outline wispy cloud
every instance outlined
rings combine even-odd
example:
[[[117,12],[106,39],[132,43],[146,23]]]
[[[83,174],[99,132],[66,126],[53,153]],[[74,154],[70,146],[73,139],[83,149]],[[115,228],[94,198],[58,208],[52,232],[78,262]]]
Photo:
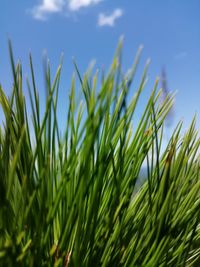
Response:
[[[122,9],[118,8],[116,9],[109,15],[108,15],[104,13],[100,13],[98,19],[98,25],[102,27],[103,26],[108,26],[113,27],[115,24],[116,20],[122,16],[123,14],[123,13]]]
[[[31,9],[31,13],[34,18],[40,20],[46,20],[48,16],[49,15],[55,13],[62,13],[65,9],[65,8],[71,11],[72,12],[78,11],[82,8],[89,7],[89,6],[97,4],[104,0],[40,0],[41,2],[40,4],[36,6]]]
[[[69,0],[68,3],[69,1],[68,5],[69,9],[73,11],[77,11],[82,8],[84,7],[88,7],[88,6],[97,4],[103,0]]]
[[[41,20],[45,20],[47,19],[47,15],[53,13],[57,13],[61,12],[63,8],[65,3],[64,0],[42,0],[40,4],[34,7],[33,8],[31,11],[32,14],[35,19]]]
[[[188,53],[186,51],[182,51],[182,52],[177,53],[174,58],[176,59],[174,60],[179,60],[184,58],[187,57]]]

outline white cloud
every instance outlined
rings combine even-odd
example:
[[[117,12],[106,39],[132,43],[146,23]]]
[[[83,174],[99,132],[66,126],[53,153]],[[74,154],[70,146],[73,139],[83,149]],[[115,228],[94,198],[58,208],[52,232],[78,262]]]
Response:
[[[101,26],[108,26],[113,27],[115,25],[116,19],[120,18],[123,14],[123,13],[122,9],[118,8],[114,10],[110,15],[106,15],[105,13],[100,13],[98,19],[98,25]]]
[[[80,8],[87,7],[91,5],[97,4],[103,0],[68,0],[69,3],[68,4],[69,9],[73,11],[78,11]]]
[[[40,20],[46,20],[48,15],[54,13],[60,13],[64,11],[64,7],[66,7],[71,11],[73,12],[77,11],[82,8],[97,4],[104,0],[40,0],[41,3],[38,5],[32,8],[31,13],[34,18]]]
[[[37,6],[34,7],[31,12],[34,18],[40,20],[45,20],[48,14],[61,12],[64,6],[64,0],[42,0],[41,4]]]

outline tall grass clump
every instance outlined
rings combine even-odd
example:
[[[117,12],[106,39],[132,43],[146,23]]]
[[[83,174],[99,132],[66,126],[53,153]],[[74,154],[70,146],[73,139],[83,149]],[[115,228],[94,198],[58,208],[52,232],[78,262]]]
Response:
[[[0,128],[0,266],[53,266],[74,267],[89,266],[93,267],[126,266],[146,267],[167,266],[198,266],[200,262],[200,202],[199,149],[200,141],[195,126],[195,120],[192,121],[188,131],[183,135],[180,122],[176,127],[167,145],[163,146],[164,121],[173,103],[174,95],[168,95],[164,102],[160,101],[161,90],[157,90],[158,82],[157,80],[137,125],[132,125],[139,98],[145,85],[148,65],[146,65],[138,88],[134,90],[132,84],[140,56],[139,52],[131,69],[123,75],[120,62],[121,44],[120,44],[107,75],[89,70],[82,78],[75,63],[76,76],[81,84],[82,102],[77,102],[76,79],[73,75],[65,127],[59,127],[59,117],[63,115],[57,113],[61,67],[60,65],[53,80],[49,65],[46,69],[45,76],[47,93],[44,113],[41,112],[41,102],[38,92],[31,55],[30,66],[31,79],[24,86],[21,64],[15,65],[11,47],[10,54],[13,77],[12,94],[8,97],[0,85],[0,102],[5,117]],[[141,170],[146,165],[146,180],[142,186],[138,186]],[[27,100],[24,96],[24,87],[29,90],[31,114],[27,110]]]

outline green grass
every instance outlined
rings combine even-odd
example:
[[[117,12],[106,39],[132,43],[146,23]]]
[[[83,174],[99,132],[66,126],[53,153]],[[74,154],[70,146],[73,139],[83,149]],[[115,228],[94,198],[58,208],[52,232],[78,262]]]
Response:
[[[162,104],[160,100],[161,92],[157,80],[136,128],[132,126],[137,110],[138,100],[145,86],[148,64],[145,67],[138,90],[134,91],[132,84],[141,53],[139,50],[131,70],[127,74],[123,74],[121,68],[121,43],[120,43],[108,74],[89,71],[82,77],[75,63],[76,76],[81,85],[83,99],[81,103],[77,102],[77,78],[72,78],[65,132],[59,126],[58,117],[63,115],[57,112],[61,69],[60,64],[53,80],[49,65],[45,72],[47,97],[44,114],[40,111],[41,107],[31,55],[30,60],[31,79],[24,86],[22,82],[22,68],[20,64],[15,65],[10,44],[11,65],[13,73],[13,87],[11,95],[7,97],[0,85],[0,102],[5,118],[0,128],[0,266],[76,266],[103,266],[136,266],[140,267],[173,266],[198,266],[200,262],[200,200],[199,157],[198,152],[200,141],[195,126],[195,118],[191,123],[189,130],[183,135],[181,122],[177,125],[165,149],[163,149],[163,140],[164,122],[169,110],[173,104],[174,96],[169,94]],[[137,187],[141,169],[145,163],[147,167],[146,181],[141,187]],[[32,114],[27,112],[27,99],[25,99],[23,86],[29,89]],[[132,97],[130,101],[127,100],[127,95]]]

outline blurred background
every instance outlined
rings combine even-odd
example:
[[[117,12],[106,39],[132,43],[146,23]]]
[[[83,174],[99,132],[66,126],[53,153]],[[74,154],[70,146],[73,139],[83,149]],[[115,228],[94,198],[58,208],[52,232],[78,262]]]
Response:
[[[64,53],[64,60],[60,93],[61,109],[65,108],[70,87],[71,76],[74,70],[72,59],[74,57],[82,74],[85,71],[92,59],[96,61],[95,68],[103,68],[107,70],[112,60],[120,36],[124,35],[123,62],[123,71],[128,70],[140,45],[144,45],[142,56],[135,82],[132,87],[133,93],[137,88],[146,60],[151,57],[151,62],[148,74],[149,79],[138,109],[138,117],[142,114],[142,109],[158,75],[161,79],[160,86],[164,87],[166,93],[170,91],[177,91],[176,101],[168,121],[168,127],[173,128],[181,118],[185,121],[183,126],[187,129],[196,111],[198,120],[200,119],[200,15],[200,0],[169,0],[165,1],[153,0],[48,0],[23,0],[17,1],[1,0],[0,17],[0,82],[5,92],[10,94],[12,86],[11,71],[8,50],[8,38],[12,41],[15,59],[22,61],[24,77],[30,76],[28,52],[32,53],[38,88],[42,100],[45,94],[42,60],[47,53],[54,74],[59,63],[62,53]],[[26,85],[24,83],[24,93],[28,96]]]

